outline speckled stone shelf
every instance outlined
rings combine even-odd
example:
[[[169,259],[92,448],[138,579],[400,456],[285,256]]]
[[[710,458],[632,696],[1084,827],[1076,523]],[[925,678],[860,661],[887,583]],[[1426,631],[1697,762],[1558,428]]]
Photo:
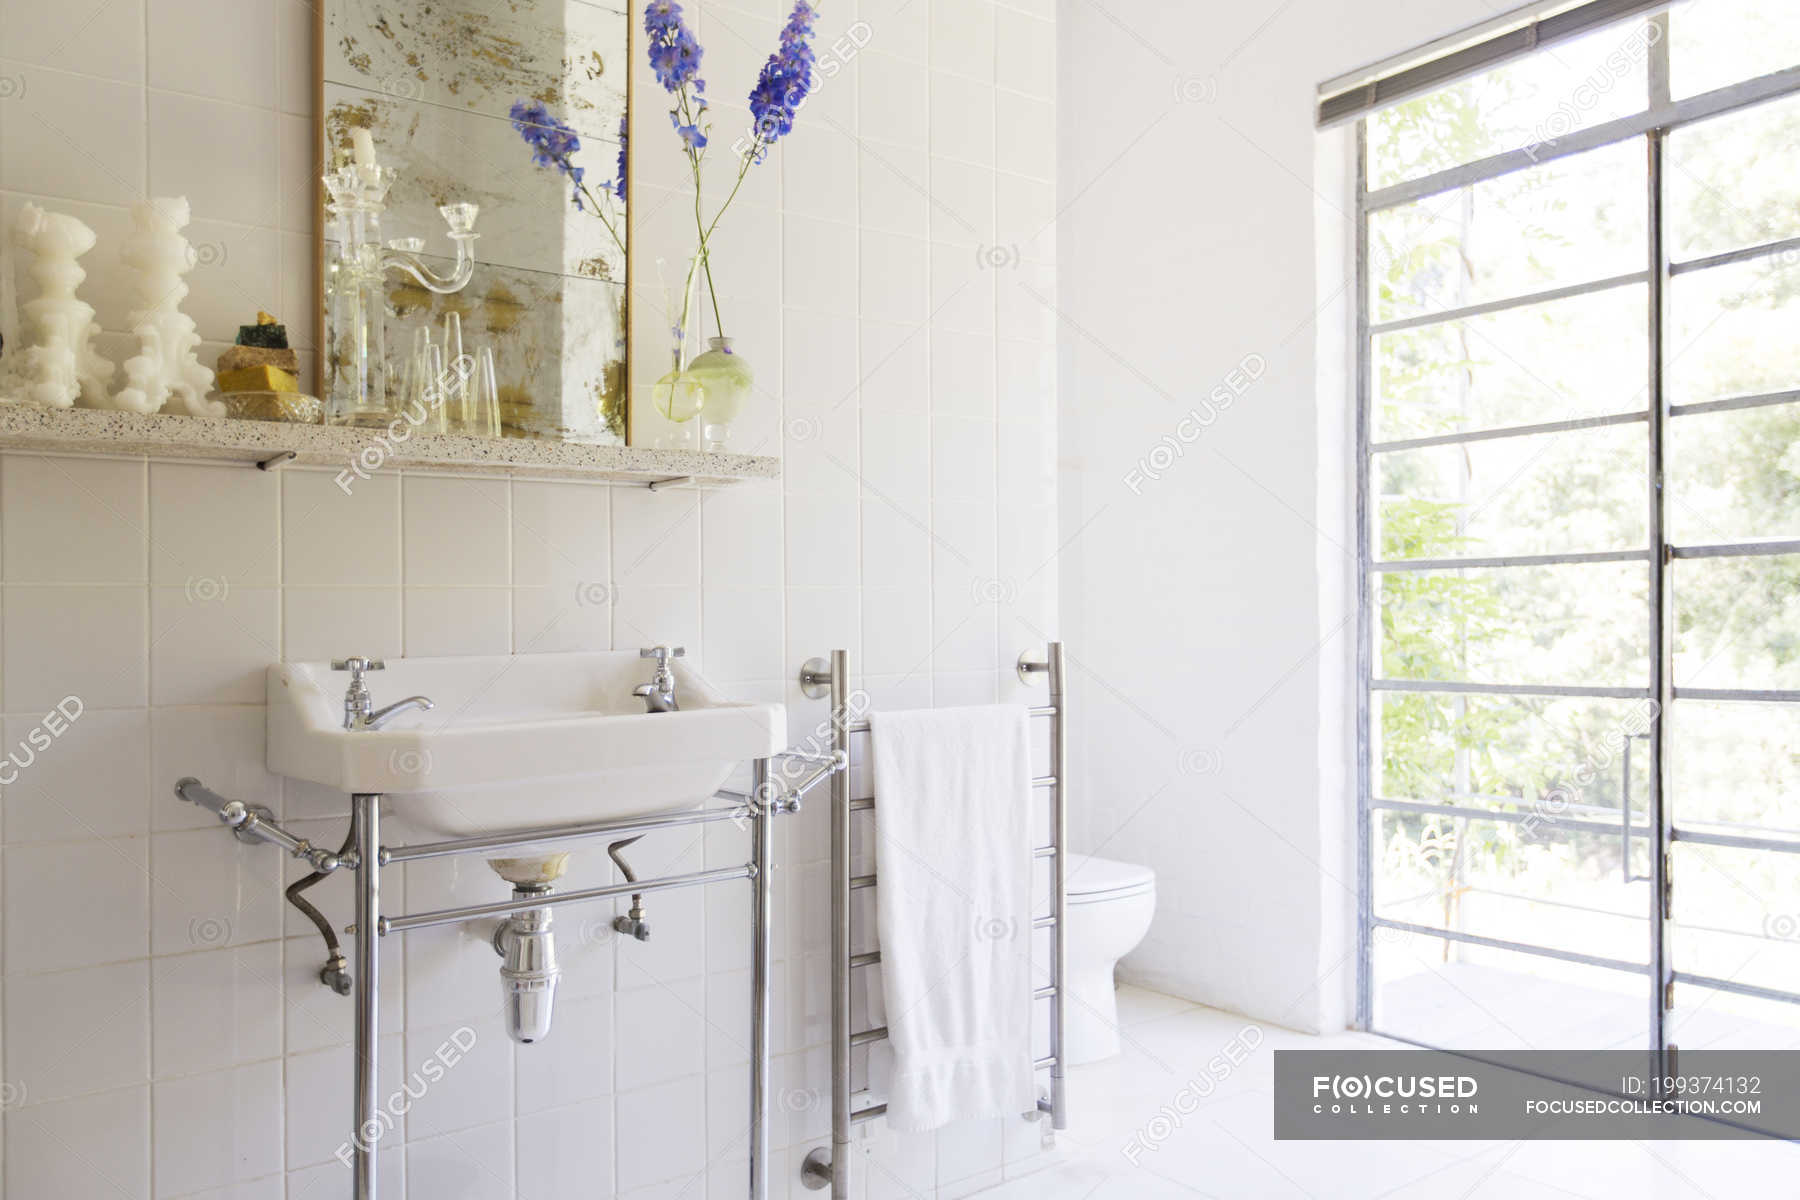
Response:
[[[488,439],[457,435],[413,434],[403,439],[387,439],[385,431],[232,419],[78,409],[57,410],[0,402],[0,450],[123,455],[238,461],[278,466],[290,463],[327,466],[365,473],[388,469],[424,469],[480,475],[504,475],[662,484],[689,483],[712,486],[780,475],[780,460],[774,457],[692,451],[583,445],[524,439]]]

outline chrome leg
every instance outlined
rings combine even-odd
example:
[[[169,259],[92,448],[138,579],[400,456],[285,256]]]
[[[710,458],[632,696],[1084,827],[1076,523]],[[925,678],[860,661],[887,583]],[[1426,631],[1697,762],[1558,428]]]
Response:
[[[379,964],[379,806],[381,797],[377,794],[355,794],[352,812],[354,845],[357,856],[357,872],[354,995],[355,1012],[354,1063],[355,1086],[354,1123],[354,1200],[377,1200],[377,1145],[380,1134],[377,1060]]]
[[[851,1078],[852,995],[849,962],[851,955],[851,892],[852,858],[850,801],[851,777],[847,766],[832,777],[830,785],[832,866],[831,889],[832,995],[832,1047],[831,1051],[832,1105],[831,1200],[847,1200],[850,1194]],[[833,749],[848,755],[850,749],[848,728],[849,688],[847,651],[837,650],[831,656],[831,712]]]
[[[1067,1055],[1065,1040],[1068,981],[1068,920],[1067,893],[1069,759],[1067,741],[1067,699],[1065,687],[1065,657],[1061,642],[1047,646],[1049,695],[1056,714],[1051,718],[1051,770],[1056,781],[1053,791],[1052,841],[1058,850],[1052,862],[1052,908],[1054,919],[1052,934],[1052,980],[1057,988],[1051,1000],[1050,1029],[1051,1052],[1055,1059],[1051,1069],[1051,1101],[1052,1128],[1059,1131],[1067,1128],[1065,1062]]]
[[[771,1020],[773,891],[772,882],[772,839],[774,810],[771,793],[769,759],[755,760],[752,794],[752,861],[756,870],[752,878],[752,992],[750,1076],[749,1200],[767,1200],[769,1193],[770,1042]]]

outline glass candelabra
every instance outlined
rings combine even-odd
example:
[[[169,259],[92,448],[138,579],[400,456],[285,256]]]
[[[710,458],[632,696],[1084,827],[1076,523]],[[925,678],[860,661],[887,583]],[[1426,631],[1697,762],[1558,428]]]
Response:
[[[385,343],[385,279],[388,271],[401,270],[434,294],[451,294],[465,287],[473,275],[476,204],[458,203],[439,207],[455,249],[455,266],[447,276],[435,273],[422,261],[423,238],[400,238],[384,245],[381,239],[381,217],[394,177],[393,170],[365,160],[337,168],[324,176],[337,251],[325,268],[331,382],[325,418],[331,424],[386,427],[395,417],[395,408],[389,397]]]

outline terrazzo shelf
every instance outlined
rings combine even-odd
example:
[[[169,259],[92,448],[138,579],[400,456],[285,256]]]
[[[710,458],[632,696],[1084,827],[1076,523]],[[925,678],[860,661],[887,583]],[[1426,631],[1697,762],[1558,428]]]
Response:
[[[84,409],[55,410],[0,402],[0,450],[122,455],[239,461],[273,467],[294,463],[372,472],[407,468],[485,475],[522,475],[537,478],[593,479],[654,484],[683,482],[715,487],[748,479],[779,477],[781,460],[770,456],[576,444],[540,440],[416,434],[372,452],[380,431],[353,428]]]

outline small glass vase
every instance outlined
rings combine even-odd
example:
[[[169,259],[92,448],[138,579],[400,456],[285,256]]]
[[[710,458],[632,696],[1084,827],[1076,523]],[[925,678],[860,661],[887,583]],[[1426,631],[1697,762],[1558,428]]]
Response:
[[[656,433],[648,440],[653,447],[666,449],[689,448],[697,433],[691,421],[701,412],[704,396],[700,381],[692,375],[688,348],[694,340],[690,335],[693,318],[698,258],[689,261],[680,293],[671,292],[669,310],[675,317],[670,369],[652,387],[653,408],[663,420],[657,423]]]
[[[731,423],[739,414],[754,385],[754,373],[748,362],[734,352],[730,337],[718,336],[709,339],[709,350],[695,358],[689,366],[687,375],[699,381],[702,392],[701,418],[702,449],[714,452],[724,451],[727,447]]]

